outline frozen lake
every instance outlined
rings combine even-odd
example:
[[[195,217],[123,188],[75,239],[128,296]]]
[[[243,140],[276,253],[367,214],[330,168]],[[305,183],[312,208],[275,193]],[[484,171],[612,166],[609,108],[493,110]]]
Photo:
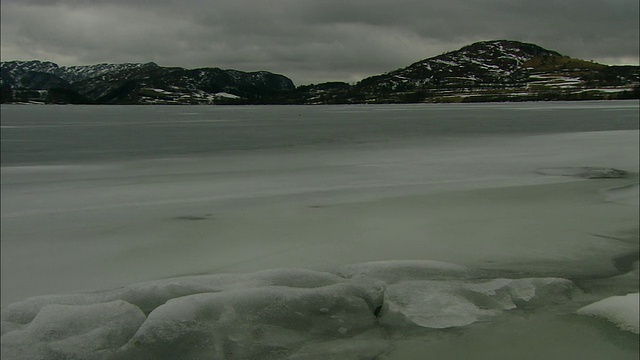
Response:
[[[516,353],[531,354],[531,359],[566,354],[586,358],[638,358],[637,313],[628,315],[630,297],[577,311],[597,301],[638,292],[638,197],[639,107],[637,101],[608,102],[439,105],[183,107],[163,106],[2,106],[1,241],[1,293],[3,313],[3,358],[80,354],[79,341],[96,345],[95,358],[136,358],[141,350],[158,358],[213,356],[217,358],[325,358],[329,348],[339,358],[422,359],[427,348],[437,358],[509,358]],[[73,316],[85,310],[88,325],[59,339],[41,335],[54,324],[79,323]],[[237,306],[239,312],[266,311],[287,317],[257,315],[236,320],[206,315],[220,306]],[[120,313],[140,321],[108,327],[126,335],[121,339],[96,335],[97,326]],[[192,320],[198,327],[172,337],[162,325]],[[364,298],[371,311],[350,306]],[[344,299],[346,305],[324,304],[328,298]],[[339,319],[342,325],[333,329],[326,319]],[[313,313],[301,321],[287,315]],[[253,330],[243,329],[237,322],[249,323]],[[538,344],[564,340],[544,348]],[[257,328],[273,335],[255,335]],[[202,338],[217,338],[213,345]]]

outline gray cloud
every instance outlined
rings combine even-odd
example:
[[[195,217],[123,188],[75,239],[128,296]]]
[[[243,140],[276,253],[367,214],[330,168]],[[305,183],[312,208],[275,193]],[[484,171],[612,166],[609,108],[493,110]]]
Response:
[[[1,11],[2,60],[23,59],[49,60],[65,65],[107,62],[155,62],[167,66],[232,68],[246,71],[265,70],[286,74],[298,84],[335,80],[356,81],[366,76],[393,70],[419,60],[461,47],[474,41],[504,38],[532,42],[571,56],[608,63],[638,63],[639,41],[638,0],[527,0],[433,0],[429,1],[403,0],[220,0],[213,1],[183,0],[126,1],[122,0],[88,1],[74,0],[3,0]]]

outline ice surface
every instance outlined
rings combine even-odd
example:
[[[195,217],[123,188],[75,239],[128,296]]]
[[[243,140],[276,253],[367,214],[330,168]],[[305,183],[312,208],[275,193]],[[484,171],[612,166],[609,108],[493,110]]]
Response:
[[[2,355],[8,359],[249,358],[423,359],[427,345],[433,359],[554,358],[638,358],[636,334],[616,330],[605,321],[576,321],[575,311],[588,302],[638,290],[638,271],[631,271],[638,246],[638,159],[637,102],[489,105],[296,107],[278,108],[238,107],[143,108],[52,108],[45,111],[78,117],[41,120],[42,113],[11,122],[3,105],[3,142],[1,237]],[[40,149],[56,137],[79,142],[54,149]],[[69,131],[92,135],[68,139]],[[145,134],[134,141],[120,134]]]
[[[388,283],[394,283],[403,280],[445,278],[461,278],[467,276],[471,276],[472,272],[467,268],[463,266],[455,264],[443,262],[426,260],[389,260],[385,261],[370,262],[348,265],[343,267],[338,271],[341,276],[350,277],[364,276],[382,280]]]
[[[379,356],[387,352],[392,346],[390,341],[384,340],[379,338],[362,340],[357,338],[353,339],[343,339],[320,342],[310,342],[304,345],[298,350],[287,358],[289,360],[325,360],[329,359],[352,360],[360,360],[375,359]]]
[[[629,185],[607,189],[603,190],[607,201],[615,202],[627,205],[633,205],[637,206],[640,205],[640,188],[638,184]]]
[[[597,179],[576,183],[577,177],[539,175],[536,169],[574,167],[608,167],[637,172],[637,131],[600,132],[500,137],[436,138],[421,142],[411,141],[354,145],[350,147],[297,148],[293,151],[248,151],[212,155],[90,164],[2,167],[2,306],[34,295],[115,287],[149,280],[187,274],[292,267],[321,269],[353,263],[393,259],[417,260],[424,259],[470,265],[553,262],[578,270],[587,268],[564,260],[587,259],[595,252],[604,259],[621,252],[618,243],[589,238],[588,233],[611,235],[622,227],[634,226],[636,212],[609,204],[585,207],[584,201],[595,203],[602,200],[601,188],[631,185],[634,179]]]
[[[589,315],[603,318],[615,324],[621,329],[633,332],[637,334],[640,333],[639,325],[640,319],[639,311],[640,301],[640,293],[634,293],[621,296],[616,296],[610,297],[584,307],[577,311],[578,314]]]

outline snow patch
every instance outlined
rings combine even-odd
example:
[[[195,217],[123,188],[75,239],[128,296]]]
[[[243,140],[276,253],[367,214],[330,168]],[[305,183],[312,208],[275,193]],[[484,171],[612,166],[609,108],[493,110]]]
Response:
[[[622,296],[615,296],[607,298],[582,308],[577,311],[578,314],[600,317],[605,319],[617,325],[620,329],[640,334],[639,315],[639,310],[640,302],[639,293],[632,293]]]
[[[224,92],[219,92],[214,94],[215,97],[224,98],[234,99],[238,99],[241,97],[236,95]]]

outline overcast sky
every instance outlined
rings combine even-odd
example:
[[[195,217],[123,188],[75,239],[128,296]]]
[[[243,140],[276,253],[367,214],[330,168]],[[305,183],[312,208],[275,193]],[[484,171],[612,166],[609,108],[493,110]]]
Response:
[[[230,68],[245,71],[265,70],[286,75],[298,85],[328,81],[354,82],[371,75],[387,72],[480,40],[507,39],[531,42],[566,55],[607,64],[638,64],[639,42],[639,0],[210,0],[101,0],[1,0],[1,60],[47,60],[63,65],[86,65],[107,62],[155,62],[163,66]]]

